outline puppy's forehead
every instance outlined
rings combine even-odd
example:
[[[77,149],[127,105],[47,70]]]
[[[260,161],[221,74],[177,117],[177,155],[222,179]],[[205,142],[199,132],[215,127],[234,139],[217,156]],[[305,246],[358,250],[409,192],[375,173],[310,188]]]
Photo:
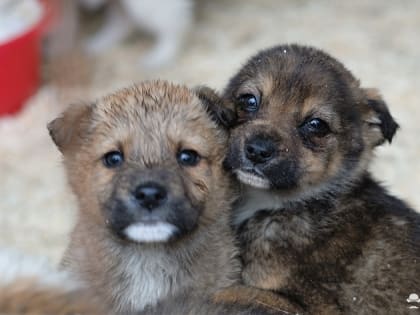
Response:
[[[143,154],[160,156],[168,146],[183,144],[191,146],[201,145],[209,139],[212,144],[218,135],[215,125],[208,115],[203,105],[197,96],[187,87],[159,81],[137,85],[117,92],[98,101],[94,108],[93,120],[95,130],[102,135],[103,141],[101,145],[115,146],[115,142],[122,142],[122,145],[138,146]]]
[[[358,91],[359,83],[341,63],[321,51],[308,47],[284,45],[263,52],[251,59],[234,80],[235,84],[230,85],[238,88],[234,91],[235,97],[244,93],[255,93],[257,89],[264,99],[274,100],[279,104],[274,104],[277,110],[290,110],[304,112],[308,112],[321,107],[325,104],[325,108],[335,109],[341,111],[339,107],[351,102],[355,96],[353,92]]]
[[[146,121],[146,116],[152,113],[161,113],[162,116],[172,115],[177,113],[186,111],[186,107],[193,112],[200,111],[200,106],[196,96],[187,87],[170,83],[165,81],[145,82],[119,91],[103,98],[98,103],[96,107],[96,112],[103,121],[115,119],[116,120],[124,119],[128,122]]]

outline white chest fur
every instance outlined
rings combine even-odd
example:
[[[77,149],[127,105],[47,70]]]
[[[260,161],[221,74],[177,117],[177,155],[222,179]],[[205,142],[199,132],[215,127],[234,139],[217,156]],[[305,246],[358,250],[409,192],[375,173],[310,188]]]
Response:
[[[156,304],[159,300],[180,289],[180,285],[186,285],[188,280],[180,284],[177,280],[180,276],[181,270],[177,262],[172,260],[167,255],[161,255],[157,252],[151,253],[150,252],[141,254],[137,253],[133,253],[128,258],[127,255],[121,265],[115,267],[118,269],[113,276],[109,277],[115,282],[112,286],[112,297],[115,302],[116,312],[139,311],[143,309],[148,305]]]

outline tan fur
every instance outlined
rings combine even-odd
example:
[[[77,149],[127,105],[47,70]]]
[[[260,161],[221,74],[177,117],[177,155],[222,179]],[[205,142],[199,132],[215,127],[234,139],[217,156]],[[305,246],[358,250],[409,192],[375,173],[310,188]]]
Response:
[[[140,84],[117,92],[101,99],[94,104],[70,107],[64,114],[49,125],[52,137],[64,156],[64,162],[70,184],[79,201],[79,218],[64,260],[64,266],[95,291],[105,303],[109,302],[109,307],[117,312],[140,310],[147,305],[152,305],[166,296],[177,294],[185,290],[209,292],[231,285],[238,280],[239,265],[232,235],[228,226],[228,206],[232,197],[227,176],[222,172],[221,165],[224,154],[225,132],[213,122],[196,94],[187,88],[160,81]],[[109,229],[108,222],[104,215],[104,205],[112,201],[113,190],[122,196],[127,195],[132,187],[131,176],[137,172],[142,177],[156,178],[155,173],[163,174],[159,179],[175,197],[190,200],[193,205],[203,207],[197,226],[190,234],[172,242],[151,244],[139,244],[120,239]],[[101,159],[106,152],[121,149],[125,155],[124,174],[117,182],[116,175],[120,170],[105,168]],[[181,148],[194,149],[202,156],[200,163],[194,167],[182,167],[177,164],[175,156]]]

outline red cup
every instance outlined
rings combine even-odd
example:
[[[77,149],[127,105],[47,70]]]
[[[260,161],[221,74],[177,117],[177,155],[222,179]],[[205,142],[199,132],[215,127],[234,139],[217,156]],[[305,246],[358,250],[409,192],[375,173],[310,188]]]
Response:
[[[40,62],[42,26],[44,22],[42,18],[41,20],[24,33],[3,44],[0,44],[0,116],[2,115],[15,113],[21,109],[24,103],[38,88],[40,79]]]

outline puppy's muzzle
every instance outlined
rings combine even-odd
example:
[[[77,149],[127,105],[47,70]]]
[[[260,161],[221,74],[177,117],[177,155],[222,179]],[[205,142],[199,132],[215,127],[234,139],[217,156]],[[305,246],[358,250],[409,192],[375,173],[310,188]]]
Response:
[[[140,185],[135,189],[134,194],[135,199],[138,201],[139,206],[150,211],[152,211],[157,208],[163,205],[167,202],[167,193],[166,189],[157,183],[150,182],[145,184]]]
[[[168,169],[157,169],[135,170],[127,168],[115,179],[113,192],[106,201],[103,208],[107,226],[118,236],[124,239],[139,243],[166,242],[188,232],[194,228],[198,214],[197,210],[188,199],[180,176]]]
[[[132,199],[135,205],[126,213],[127,221],[120,231],[124,237],[132,241],[143,243],[158,242],[166,242],[178,232],[178,227],[168,221],[167,217],[171,212],[169,203],[170,195],[166,187],[154,181],[148,181],[138,185],[132,192]]]
[[[258,164],[263,164],[268,162],[273,159],[276,150],[275,145],[272,140],[258,136],[253,138],[249,140],[245,143],[245,155],[247,159],[255,165]]]
[[[298,164],[295,157],[295,153],[290,150],[289,139],[272,130],[267,125],[266,130],[262,130],[260,125],[258,130],[248,128],[247,132],[251,134],[243,140],[243,144],[239,141],[233,143],[231,147],[231,152],[225,163],[235,174],[240,182],[257,188],[268,189],[280,189],[284,190],[296,188],[299,176]]]

